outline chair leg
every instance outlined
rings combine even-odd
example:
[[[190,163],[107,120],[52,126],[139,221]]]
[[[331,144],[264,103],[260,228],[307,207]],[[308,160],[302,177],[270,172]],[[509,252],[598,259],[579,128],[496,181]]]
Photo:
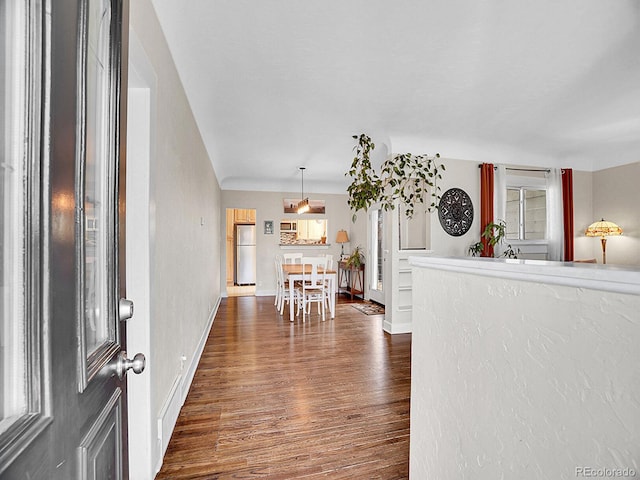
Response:
[[[278,310],[281,316],[283,313],[285,301],[285,296],[286,292],[282,292],[280,295],[278,306]]]
[[[306,306],[307,300],[306,294],[303,293],[302,302],[302,315],[303,323],[304,323],[306,319],[305,319],[307,304]]]

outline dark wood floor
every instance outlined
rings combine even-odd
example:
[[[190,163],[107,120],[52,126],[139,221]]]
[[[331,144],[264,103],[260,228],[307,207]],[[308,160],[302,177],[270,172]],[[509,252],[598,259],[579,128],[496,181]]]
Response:
[[[408,479],[411,338],[409,334],[391,336],[382,332],[382,315],[367,316],[355,309],[341,295],[336,310],[336,318],[322,322],[316,312],[304,324],[299,320],[290,324],[286,310],[284,319],[275,312],[273,297],[239,297],[223,299],[193,383],[167,451],[162,469],[156,479],[370,479]]]

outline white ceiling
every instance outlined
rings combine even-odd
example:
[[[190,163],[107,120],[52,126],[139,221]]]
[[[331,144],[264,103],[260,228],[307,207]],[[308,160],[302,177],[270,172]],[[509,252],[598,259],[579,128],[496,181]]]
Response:
[[[344,192],[349,180],[344,175],[352,161],[353,135],[367,132],[376,144],[376,161],[381,161],[390,152],[439,153],[445,158],[595,170],[640,160],[640,0],[264,0],[152,0],[222,188],[297,192],[300,184],[299,166],[305,166],[305,192]]]

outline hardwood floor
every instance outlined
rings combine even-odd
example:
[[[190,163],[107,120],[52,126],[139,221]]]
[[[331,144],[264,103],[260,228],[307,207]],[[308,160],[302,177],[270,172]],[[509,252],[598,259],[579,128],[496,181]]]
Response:
[[[382,315],[366,315],[353,308],[341,295],[336,308],[336,318],[322,322],[315,308],[308,322],[289,322],[286,310],[284,318],[278,315],[273,304],[273,297],[230,297],[222,301],[191,388],[166,453],[163,466],[156,479],[377,479],[408,479],[411,334],[391,335],[382,332]]]

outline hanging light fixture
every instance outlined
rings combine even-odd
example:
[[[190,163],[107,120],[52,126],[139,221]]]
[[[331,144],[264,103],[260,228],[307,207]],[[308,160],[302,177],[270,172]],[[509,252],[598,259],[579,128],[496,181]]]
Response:
[[[304,171],[307,167],[298,167],[301,171],[301,177],[302,175],[301,184],[301,199],[298,204],[297,213],[300,214],[306,213],[310,210],[309,201],[308,197],[304,198]]]

